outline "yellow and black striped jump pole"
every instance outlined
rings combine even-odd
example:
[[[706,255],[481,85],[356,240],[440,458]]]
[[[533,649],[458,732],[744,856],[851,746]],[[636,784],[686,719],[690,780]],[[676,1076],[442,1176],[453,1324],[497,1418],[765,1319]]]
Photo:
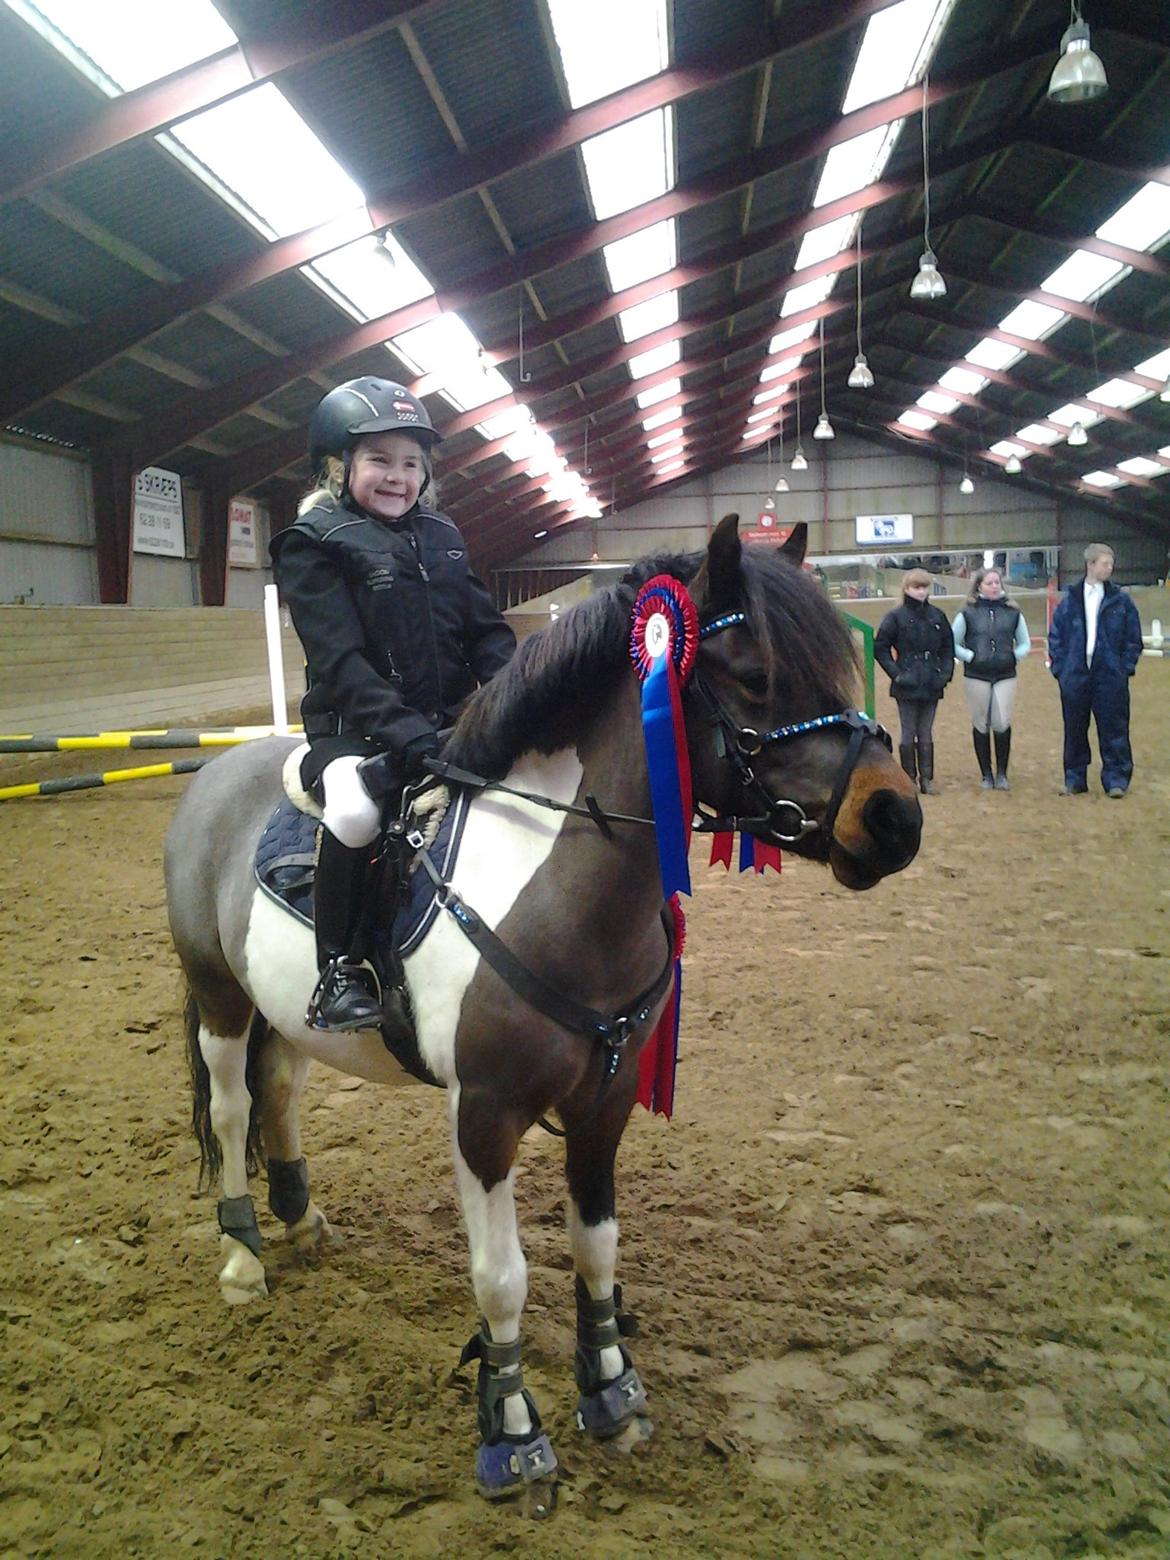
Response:
[[[55,752],[82,750],[174,749],[230,746],[276,734],[272,726],[245,726],[229,728],[203,730],[184,728],[114,731],[77,735],[52,735],[8,734],[0,735],[0,754]],[[295,728],[289,734],[299,736],[301,731]]]
[[[52,795],[94,788],[136,780],[191,773],[201,768],[216,755],[209,754],[201,757],[82,776],[66,777],[37,782],[0,787],[0,801]]]

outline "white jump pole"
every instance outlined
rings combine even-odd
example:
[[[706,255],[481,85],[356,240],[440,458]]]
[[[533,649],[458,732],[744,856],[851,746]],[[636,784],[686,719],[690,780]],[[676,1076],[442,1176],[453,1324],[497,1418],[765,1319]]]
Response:
[[[264,590],[264,611],[267,651],[271,691],[274,729],[277,735],[288,735],[289,731],[284,673],[278,592],[276,584],[266,584]]]

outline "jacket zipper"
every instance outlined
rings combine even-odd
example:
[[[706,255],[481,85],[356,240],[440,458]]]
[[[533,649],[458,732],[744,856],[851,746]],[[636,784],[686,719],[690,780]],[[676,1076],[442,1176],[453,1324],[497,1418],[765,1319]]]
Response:
[[[408,532],[408,539],[416,560],[420,575],[425,587],[428,623],[432,645],[433,661],[438,692],[438,715],[441,717],[446,705],[440,658],[429,587],[430,577],[421,556],[421,551],[417,537],[411,528]]]

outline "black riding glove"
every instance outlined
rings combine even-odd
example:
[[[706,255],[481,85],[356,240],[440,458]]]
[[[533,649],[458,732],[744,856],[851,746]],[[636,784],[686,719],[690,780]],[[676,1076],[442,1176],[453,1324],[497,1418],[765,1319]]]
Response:
[[[414,738],[403,747],[398,755],[404,779],[409,782],[420,779],[427,774],[426,760],[437,756],[443,746],[437,732],[429,732]]]

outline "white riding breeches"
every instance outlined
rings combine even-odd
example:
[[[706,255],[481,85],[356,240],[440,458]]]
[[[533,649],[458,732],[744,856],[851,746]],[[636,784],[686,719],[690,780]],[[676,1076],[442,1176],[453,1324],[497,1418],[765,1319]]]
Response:
[[[1003,732],[1011,727],[1018,682],[1018,678],[1014,676],[993,683],[973,678],[964,678],[963,686],[973,727],[980,732]]]
[[[358,773],[358,766],[363,760],[359,755],[345,755],[331,761],[322,771],[321,782],[324,797],[323,820],[325,825],[341,844],[352,849],[370,844],[377,836],[380,824],[380,807],[369,795]]]

